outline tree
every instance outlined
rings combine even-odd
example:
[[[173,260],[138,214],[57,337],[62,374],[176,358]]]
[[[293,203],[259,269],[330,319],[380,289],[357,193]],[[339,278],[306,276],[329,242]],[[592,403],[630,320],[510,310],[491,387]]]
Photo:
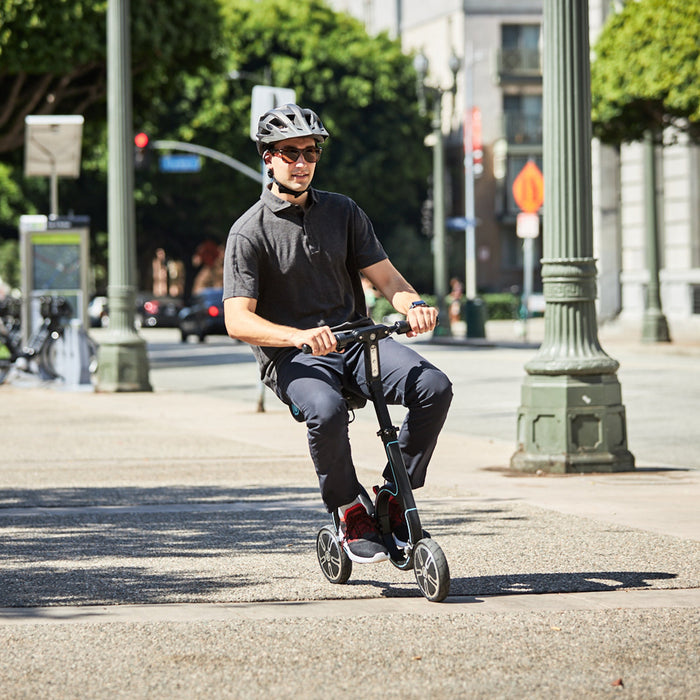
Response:
[[[649,341],[670,341],[670,336],[666,319],[662,311],[659,278],[659,246],[656,180],[656,147],[664,144],[664,139],[675,140],[679,133],[685,133],[690,141],[700,142],[700,2],[696,0],[634,0],[626,2],[620,13],[611,15],[594,48],[596,56],[591,68],[592,116],[594,134],[604,143],[616,145],[626,142],[645,141],[646,253],[649,274],[641,339]]]
[[[610,16],[594,47],[595,58],[591,66],[592,118],[594,135],[605,143],[616,145],[626,142],[643,141],[646,132],[652,132],[658,141],[662,133],[685,132],[695,143],[700,140],[700,3],[696,0],[632,0],[625,3],[621,11]]]
[[[91,253],[98,282],[105,281],[104,259],[106,252],[106,0],[0,0],[0,161],[0,239],[17,236],[17,221],[21,214],[47,210],[48,182],[45,178],[23,178],[22,171],[24,133],[24,119],[27,114],[82,113],[86,119],[83,138],[81,177],[76,181],[60,179],[61,201],[70,203],[70,208],[91,217],[92,242]],[[180,94],[187,75],[205,67],[216,71],[223,57],[218,4],[209,0],[141,0],[131,3],[131,30],[134,112],[142,125],[156,124],[171,99]]]
[[[24,117],[29,114],[86,114],[96,105],[103,108],[106,91],[106,0],[0,0],[0,94],[4,96],[0,108],[0,154],[22,147],[24,137]],[[161,99],[178,89],[173,76],[201,63],[212,62],[212,45],[218,46],[218,7],[209,0],[141,0],[132,3],[132,61],[137,88],[134,92],[135,109],[148,105],[154,96]]]
[[[414,281],[428,289],[431,284],[429,241],[420,236],[420,207],[425,197],[426,181],[431,159],[422,142],[429,125],[419,113],[415,90],[415,74],[410,57],[403,55],[400,44],[384,35],[370,38],[362,24],[345,13],[335,13],[323,0],[264,0],[221,0],[227,60],[227,73],[215,74],[205,69],[187,81],[184,91],[169,109],[166,129],[172,129],[179,139],[217,148],[257,169],[261,163],[249,135],[252,86],[264,82],[295,89],[298,102],[317,111],[331,134],[316,175],[315,186],[344,192],[355,199],[368,213],[389,253]],[[158,214],[139,208],[143,224],[152,231],[167,208],[167,238],[181,237],[196,245],[206,236],[222,243],[233,220],[247,209],[259,195],[260,185],[218,164],[207,162],[201,173],[166,182],[162,174],[151,178],[152,192],[159,203]],[[408,226],[423,254],[407,256],[402,236]]]
[[[234,157],[255,169],[262,165],[249,135],[252,86],[264,82],[296,89],[298,100],[316,110],[332,134],[317,173],[316,186],[348,193],[369,213],[388,252],[418,286],[431,288],[430,242],[420,235],[420,207],[424,199],[431,158],[422,141],[430,126],[418,111],[411,58],[402,54],[400,44],[384,35],[369,37],[361,23],[345,14],[333,12],[323,0],[141,0],[132,2],[132,45],[134,76],[134,127],[155,139],[173,139],[207,146]],[[70,113],[86,105],[81,178],[60,180],[61,204],[91,217],[93,263],[103,262],[106,225],[106,107],[104,98],[105,0],[0,0],[0,13],[9,19],[0,26],[0,94],[11,96],[7,104],[0,101],[0,139],[13,148],[0,153],[0,160],[10,168],[8,177],[20,187],[9,220],[0,209],[0,237],[16,234],[16,214],[47,210],[48,184],[45,178],[22,179],[21,170],[24,113],[47,111]],[[152,256],[159,247],[191,268],[194,252],[205,240],[224,243],[230,224],[258,198],[261,185],[215,161],[205,160],[200,173],[176,174],[159,173],[155,161],[150,170],[136,171],[137,252],[143,285],[147,283]],[[5,192],[0,171],[0,203]],[[415,245],[404,245],[412,235]]]

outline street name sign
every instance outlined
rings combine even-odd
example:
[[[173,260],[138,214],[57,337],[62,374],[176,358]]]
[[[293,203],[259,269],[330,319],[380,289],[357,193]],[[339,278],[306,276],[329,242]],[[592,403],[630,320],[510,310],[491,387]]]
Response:
[[[201,160],[200,156],[193,154],[164,154],[159,157],[159,171],[169,173],[188,173],[199,172],[201,169]]]

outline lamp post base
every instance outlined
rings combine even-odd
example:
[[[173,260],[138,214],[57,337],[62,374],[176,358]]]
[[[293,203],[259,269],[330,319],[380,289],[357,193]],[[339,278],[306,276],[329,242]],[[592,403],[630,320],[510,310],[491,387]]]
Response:
[[[659,309],[650,309],[645,312],[642,325],[642,342],[671,342],[671,339],[667,320],[664,314]]]
[[[627,448],[625,409],[621,402],[620,384],[614,374],[593,375],[529,375],[522,386],[522,404],[519,409],[517,426],[518,448],[511,459],[511,468],[522,472],[575,473],[634,471],[634,457]]]
[[[100,345],[98,355],[98,379],[96,388],[97,392],[151,392],[152,388],[149,381],[149,365],[145,341],[135,333],[124,336],[108,338]]]

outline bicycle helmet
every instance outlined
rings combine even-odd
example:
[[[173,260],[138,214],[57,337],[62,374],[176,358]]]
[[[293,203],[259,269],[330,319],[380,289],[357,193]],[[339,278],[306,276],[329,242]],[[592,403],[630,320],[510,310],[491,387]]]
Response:
[[[262,156],[267,149],[276,142],[291,138],[311,136],[319,143],[323,143],[329,135],[316,113],[310,109],[302,108],[295,104],[287,104],[267,111],[259,120],[256,137],[258,153]]]

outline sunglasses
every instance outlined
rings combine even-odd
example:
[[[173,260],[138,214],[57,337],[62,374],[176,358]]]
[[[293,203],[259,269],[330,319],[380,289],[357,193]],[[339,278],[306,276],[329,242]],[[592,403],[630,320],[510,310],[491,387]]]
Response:
[[[319,161],[322,153],[322,148],[318,146],[315,147],[308,147],[302,150],[294,147],[286,147],[272,150],[272,155],[277,154],[285,163],[290,164],[296,163],[301,154],[307,163],[315,163]]]

